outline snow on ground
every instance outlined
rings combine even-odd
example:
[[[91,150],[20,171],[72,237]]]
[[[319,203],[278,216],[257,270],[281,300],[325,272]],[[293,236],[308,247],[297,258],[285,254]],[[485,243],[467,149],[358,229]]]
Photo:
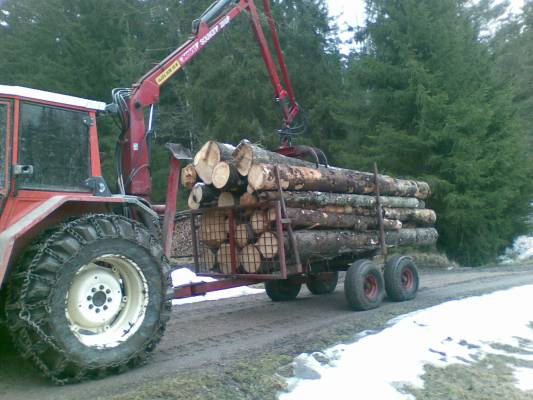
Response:
[[[299,355],[293,363],[295,377],[288,379],[289,392],[280,393],[279,400],[314,399],[330,398],[334,394],[335,399],[378,399],[383,400],[412,399],[411,395],[402,393],[401,388],[406,384],[416,387],[423,387],[422,375],[426,364],[444,366],[454,363],[466,364],[475,362],[487,354],[510,355],[502,350],[502,344],[526,350],[519,354],[513,352],[512,356],[519,360],[533,361],[533,310],[530,306],[533,302],[533,284],[486,295],[448,302],[393,319],[388,327],[379,333],[363,332],[355,343],[338,345],[319,353]],[[514,374],[518,388],[522,390],[533,389],[533,369],[515,367]]]
[[[247,286],[240,287],[211,292],[210,292],[203,296],[198,296],[175,300],[171,301],[173,305],[185,304],[211,300],[215,300],[241,296],[255,294],[264,292],[264,289],[259,289],[251,288]],[[186,268],[181,268],[172,272],[172,280],[174,286],[185,285],[190,283],[205,282],[211,282],[216,280],[210,277],[199,277],[193,272]]]

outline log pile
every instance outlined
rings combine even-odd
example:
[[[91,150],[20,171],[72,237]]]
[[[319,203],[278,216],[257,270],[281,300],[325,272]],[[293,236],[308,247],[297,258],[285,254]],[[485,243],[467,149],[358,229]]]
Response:
[[[199,217],[198,235],[201,247],[199,251],[202,267],[222,273],[260,273],[272,271],[279,262],[280,249],[284,249],[289,263],[293,254],[286,231],[280,238],[276,226],[279,211],[273,206],[279,198],[278,183],[281,187],[286,207],[286,216],[290,221],[301,259],[305,261],[315,257],[334,258],[347,253],[357,254],[380,249],[380,223],[384,230],[384,246],[413,245],[431,245],[437,241],[437,233],[433,226],[436,221],[435,212],[426,208],[424,200],[430,196],[429,184],[420,181],[400,179],[364,172],[333,167],[319,166],[307,161],[283,156],[243,140],[237,146],[209,141],[195,155],[193,163],[182,171],[182,185],[190,191],[188,202],[190,209],[210,208]],[[236,212],[230,207],[241,205]],[[376,195],[377,187],[380,194],[380,202]],[[232,270],[232,264],[237,264],[237,270]],[[235,249],[232,257],[231,246]]]

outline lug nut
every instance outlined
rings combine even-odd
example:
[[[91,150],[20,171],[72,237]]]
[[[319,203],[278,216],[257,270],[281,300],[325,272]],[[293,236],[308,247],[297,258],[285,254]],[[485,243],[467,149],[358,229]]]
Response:
[[[106,294],[110,294],[111,293],[110,289],[107,289],[106,292]]]
[[[98,308],[96,308],[95,312],[98,313],[100,312],[100,309]]]
[[[87,300],[89,300],[89,302],[92,298],[92,296],[87,296]]]
[[[112,298],[110,296],[108,299],[107,297],[107,302],[112,302]]]
[[[99,289],[102,290],[104,289],[104,286],[102,285],[100,285]]]
[[[95,307],[92,305],[93,304],[89,305],[89,309],[93,309]]]
[[[91,290],[94,294],[96,292],[96,288],[92,288],[92,290]]]
[[[103,307],[104,310],[107,310],[108,308],[105,304]]]

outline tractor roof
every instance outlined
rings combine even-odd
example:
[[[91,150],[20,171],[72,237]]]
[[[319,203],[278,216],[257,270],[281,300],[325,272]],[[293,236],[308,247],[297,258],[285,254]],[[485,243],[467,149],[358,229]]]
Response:
[[[93,110],[102,111],[105,109],[105,103],[76,97],[28,88],[16,86],[10,86],[0,85],[0,96],[4,95],[9,96],[16,96],[31,100],[38,100],[73,106],[80,107]]]

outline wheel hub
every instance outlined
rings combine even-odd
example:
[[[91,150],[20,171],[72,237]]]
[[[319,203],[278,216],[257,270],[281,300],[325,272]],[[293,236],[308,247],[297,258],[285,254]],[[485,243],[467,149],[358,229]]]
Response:
[[[66,314],[71,330],[83,344],[92,347],[115,347],[137,331],[143,320],[148,302],[148,286],[145,278],[138,266],[132,261],[124,257],[116,255],[107,255],[99,257],[81,268],[76,275],[67,294],[67,301]]]

